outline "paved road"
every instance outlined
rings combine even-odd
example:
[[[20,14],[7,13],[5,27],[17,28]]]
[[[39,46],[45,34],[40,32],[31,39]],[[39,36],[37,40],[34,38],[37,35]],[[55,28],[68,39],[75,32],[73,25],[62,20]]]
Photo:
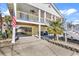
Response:
[[[74,52],[64,48],[54,45],[44,40],[38,40],[38,39],[34,37],[29,37],[31,38],[28,37],[26,38],[21,38],[16,42],[16,46],[15,44],[13,49],[12,50],[12,46],[1,48],[0,49],[0,55],[4,56],[2,55],[7,56],[12,56],[10,55],[19,56],[57,56],[55,55],[60,56],[68,56],[72,55],[77,56],[79,55],[79,53]]]

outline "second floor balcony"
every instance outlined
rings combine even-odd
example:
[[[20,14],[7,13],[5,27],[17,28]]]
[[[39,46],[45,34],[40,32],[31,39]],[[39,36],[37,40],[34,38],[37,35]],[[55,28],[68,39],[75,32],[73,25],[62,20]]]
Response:
[[[17,19],[20,20],[32,22],[43,23],[44,24],[48,24],[49,18],[48,18],[44,20],[45,19],[41,17],[40,22],[39,21],[39,17],[36,15],[24,12],[20,11],[17,11]]]

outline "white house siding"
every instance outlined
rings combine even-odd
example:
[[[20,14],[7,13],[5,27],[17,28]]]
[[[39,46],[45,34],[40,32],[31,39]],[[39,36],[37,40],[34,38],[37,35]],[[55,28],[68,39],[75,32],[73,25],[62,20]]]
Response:
[[[45,11],[58,17],[61,18],[61,17],[56,11],[49,3],[28,3],[28,4],[40,9]],[[50,5],[50,7],[48,6]],[[57,11],[58,11],[58,10],[57,9]]]

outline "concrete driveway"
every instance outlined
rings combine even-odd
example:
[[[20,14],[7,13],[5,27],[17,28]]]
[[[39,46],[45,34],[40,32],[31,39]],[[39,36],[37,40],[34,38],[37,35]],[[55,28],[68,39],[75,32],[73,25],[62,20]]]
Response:
[[[17,56],[68,56],[73,55],[78,56],[79,54],[79,53],[74,52],[69,50],[56,45],[50,43],[44,40],[39,39],[41,40],[37,39],[39,38],[33,37],[22,37],[24,38],[20,38],[17,42],[16,40],[16,44],[13,46],[13,50],[12,47],[12,46],[0,48],[0,55],[4,56],[2,55],[7,56],[12,56],[10,55]]]

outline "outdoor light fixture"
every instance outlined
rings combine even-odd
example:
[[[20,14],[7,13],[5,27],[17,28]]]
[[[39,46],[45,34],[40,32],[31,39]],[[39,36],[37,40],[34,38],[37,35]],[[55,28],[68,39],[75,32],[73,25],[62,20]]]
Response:
[[[35,11],[34,10],[30,10],[31,13],[35,13]]]

